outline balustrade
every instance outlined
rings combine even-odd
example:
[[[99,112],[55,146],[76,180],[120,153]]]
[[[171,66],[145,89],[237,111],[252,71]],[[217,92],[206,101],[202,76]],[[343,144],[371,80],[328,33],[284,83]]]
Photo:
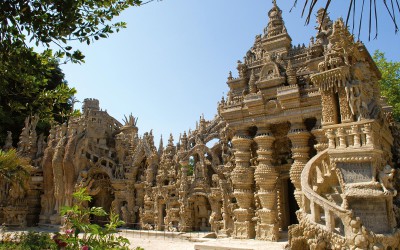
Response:
[[[328,148],[331,149],[361,148],[365,147],[374,148],[381,148],[375,135],[379,135],[379,126],[375,122],[371,121],[364,122],[355,124],[354,123],[347,125],[343,124],[337,125],[327,126],[325,130],[328,141]]]
[[[309,161],[302,172],[301,181],[303,196],[303,211],[308,214],[311,222],[319,224],[323,226],[326,231],[333,232],[338,228],[339,224],[336,224],[337,221],[341,221],[341,224],[345,227],[349,227],[348,223],[351,219],[351,211],[347,210],[318,194],[313,188],[314,183],[315,175],[318,175],[318,171],[323,164],[329,161],[328,149],[326,149],[319,153]],[[339,220],[335,220],[335,218],[339,218]],[[336,233],[344,233],[340,232],[336,231]]]

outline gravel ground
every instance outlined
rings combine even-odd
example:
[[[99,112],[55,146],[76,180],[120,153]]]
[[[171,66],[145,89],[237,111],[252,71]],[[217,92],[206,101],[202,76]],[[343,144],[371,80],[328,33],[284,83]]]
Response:
[[[128,230],[121,230],[120,235],[129,239],[132,249],[134,249],[139,246],[147,250],[189,250],[202,249],[213,250],[222,249],[226,250],[233,249],[272,250],[284,249],[284,247],[287,243],[287,239],[284,238],[278,242],[269,242],[254,240],[239,240],[228,238],[221,239],[205,238],[211,234],[209,233],[202,233],[198,232],[190,233],[178,233],[164,232],[150,231]],[[29,230],[33,230],[39,232],[47,232],[51,233],[59,230],[48,228],[29,228]],[[15,230],[14,232],[20,232],[26,230]],[[209,246],[206,248],[201,246]]]
[[[213,250],[222,249],[227,250],[232,248],[237,249],[269,250],[282,250],[287,243],[287,239],[283,239],[278,242],[269,242],[254,240],[237,240],[228,238],[222,239],[201,238],[207,235],[203,233],[179,234],[178,233],[172,234],[164,234],[162,231],[155,234],[146,234],[146,232],[138,234],[138,232],[127,231],[119,233],[123,236],[129,239],[132,247],[140,246],[146,250],[184,250],[207,249]],[[208,246],[208,248],[201,248],[201,246]]]

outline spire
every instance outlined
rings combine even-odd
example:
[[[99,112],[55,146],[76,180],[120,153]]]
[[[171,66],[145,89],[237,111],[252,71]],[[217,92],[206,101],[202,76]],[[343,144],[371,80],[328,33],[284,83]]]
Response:
[[[267,29],[267,33],[266,35],[268,38],[279,35],[283,33],[286,33],[286,29],[282,16],[282,11],[277,5],[276,0],[273,0],[273,6],[269,12],[268,11],[269,21]]]
[[[183,150],[187,150],[188,138],[185,130],[183,134],[183,135],[180,140],[181,141],[181,145]]]
[[[289,50],[291,43],[291,39],[287,32],[282,15],[282,10],[278,6],[275,0],[272,1],[273,5],[268,14],[269,19],[267,27],[264,30],[263,46],[266,51],[269,52],[276,50],[280,50],[282,49]]]
[[[164,148],[163,147],[163,139],[161,134],[158,150],[158,155],[161,156],[163,152]]]
[[[171,132],[168,142],[168,146],[169,146],[173,147],[174,146],[173,141],[173,139],[174,141],[173,136]]]
[[[253,69],[251,72],[251,74],[249,82],[249,92],[255,94],[253,93],[257,93],[258,89],[257,91],[256,81],[256,77]]]
[[[318,10],[317,15],[317,26],[315,27],[318,32],[316,36],[316,44],[326,45],[329,43],[328,38],[332,33],[332,24],[333,24],[329,16],[329,13],[325,11],[326,10],[322,8]]]

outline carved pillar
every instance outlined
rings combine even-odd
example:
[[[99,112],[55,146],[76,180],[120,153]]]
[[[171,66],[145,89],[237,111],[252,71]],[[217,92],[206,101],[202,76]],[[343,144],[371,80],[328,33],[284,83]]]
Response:
[[[129,173],[125,173],[126,179],[127,177],[126,184],[126,192],[124,192],[124,197],[127,202],[126,206],[123,210],[127,209],[126,210],[126,211],[122,211],[122,207],[121,210],[122,217],[124,217],[123,213],[125,212],[126,213],[125,217],[128,217],[127,219],[125,218],[125,226],[129,227],[132,226],[134,221],[135,221],[134,214],[134,210],[136,203],[135,191],[137,192],[135,185],[136,181],[135,180],[135,175],[131,172]]]
[[[279,175],[277,170],[271,163],[273,150],[272,149],[272,145],[275,139],[269,129],[259,129],[257,135],[254,140],[257,142],[258,146],[257,154],[259,155],[257,159],[259,163],[255,171],[255,181],[259,188],[258,192],[256,195],[260,202],[260,207],[256,213],[258,216],[258,223],[256,227],[256,238],[260,240],[278,241],[279,237],[279,232],[277,203],[277,180]]]
[[[317,121],[314,127],[311,132],[314,136],[317,143],[317,144],[313,145],[318,154],[327,148],[328,148],[328,139],[325,134],[325,132],[322,128],[321,122],[321,118],[317,118]]]
[[[311,220],[314,222],[319,223],[321,218],[321,213],[320,208],[316,203],[315,205],[314,201],[311,201],[311,206],[310,204],[311,212]]]
[[[335,221],[332,211],[331,212],[327,206],[325,209],[324,207],[325,219],[325,224],[327,229],[331,232],[335,230]]]
[[[308,141],[310,137],[310,133],[307,130],[305,126],[303,121],[292,123],[291,128],[288,134],[288,136],[292,143],[292,157],[294,160],[290,170],[290,177],[292,182],[296,188],[295,195],[296,200],[301,208],[301,179],[300,181],[302,171],[307,162],[309,158],[309,150]]]
[[[329,90],[323,90],[321,91],[322,113],[322,125],[326,125],[337,124],[338,122],[338,115],[339,111],[337,110],[336,99],[335,94],[332,89],[327,89]]]
[[[340,107],[341,122],[343,123],[352,122],[353,120],[353,116],[350,108],[348,99],[345,87],[340,87],[338,90],[339,103]]]
[[[247,239],[254,238],[255,235],[254,224],[252,220],[254,213],[252,208],[254,197],[252,188],[254,183],[254,175],[253,170],[250,166],[251,151],[250,148],[252,141],[252,139],[242,133],[238,133],[232,140],[233,146],[235,150],[235,160],[236,166],[232,172],[231,177],[234,189],[234,193],[233,194],[236,199],[239,208],[235,209],[234,212],[235,217],[233,237],[240,239]]]

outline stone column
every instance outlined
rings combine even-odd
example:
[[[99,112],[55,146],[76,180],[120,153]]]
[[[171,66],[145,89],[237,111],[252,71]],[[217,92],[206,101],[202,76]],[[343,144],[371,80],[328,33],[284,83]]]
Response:
[[[257,142],[258,146],[257,154],[259,155],[257,159],[259,163],[255,171],[255,180],[259,188],[258,192],[256,195],[260,202],[260,206],[256,213],[258,216],[258,223],[256,227],[256,238],[260,240],[277,241],[279,237],[278,213],[277,208],[278,201],[277,200],[277,180],[279,175],[277,169],[271,164],[273,150],[272,149],[272,145],[275,139],[269,129],[266,128],[258,130],[258,133],[254,140]]]
[[[134,208],[136,204],[135,193],[135,189],[137,193],[137,191],[135,185],[136,181],[135,180],[135,175],[132,173],[125,173],[126,179],[127,177],[126,184],[126,190],[123,194],[123,198],[127,201],[127,211],[129,212],[127,221],[125,221],[125,226],[127,227],[131,227],[133,226],[134,218]]]
[[[235,150],[235,160],[236,166],[231,174],[231,179],[233,184],[234,190],[233,194],[239,207],[233,211],[236,219],[234,223],[234,228],[233,237],[239,239],[249,239],[254,238],[255,234],[254,223],[252,220],[254,213],[253,206],[254,200],[254,196],[252,188],[254,183],[254,172],[250,165],[251,151],[250,147],[252,143],[252,139],[243,133],[238,133],[232,140],[233,146]]]
[[[325,125],[337,124],[338,122],[339,110],[337,110],[335,94],[334,94],[332,89],[327,89],[329,90],[323,90],[321,91],[322,113],[322,124]]]
[[[307,130],[305,126],[303,121],[300,121],[292,123],[291,128],[288,134],[288,136],[292,143],[292,157],[294,160],[290,170],[290,178],[296,189],[295,193],[295,197],[299,207],[303,207],[301,205],[302,198],[301,197],[301,174],[304,167],[309,159],[309,149],[308,142],[310,137],[310,133]]]
[[[347,94],[345,90],[345,87],[340,87],[338,90],[339,101],[340,111],[341,121],[342,123],[353,122],[353,115],[350,108],[348,99]]]

